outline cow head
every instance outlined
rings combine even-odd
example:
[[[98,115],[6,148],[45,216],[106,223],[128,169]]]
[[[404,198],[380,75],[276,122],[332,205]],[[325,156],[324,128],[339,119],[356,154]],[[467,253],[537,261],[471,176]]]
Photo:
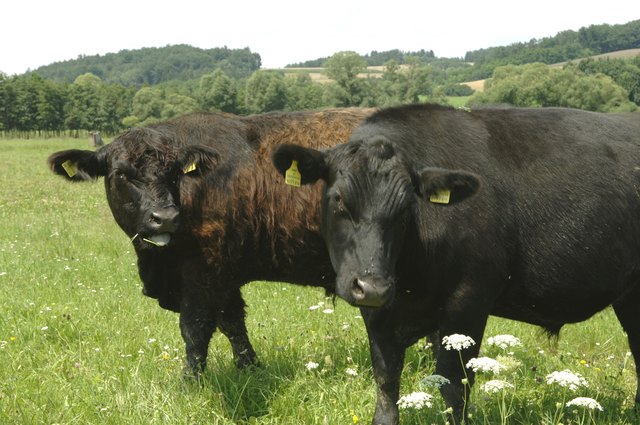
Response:
[[[281,145],[274,150],[273,157],[274,164],[281,174],[285,175],[295,159],[301,184],[312,183],[320,179],[326,182],[322,202],[322,232],[328,248],[332,264],[337,274],[336,294],[354,306],[381,307],[388,304],[393,298],[397,276],[396,267],[407,230],[412,224],[415,204],[439,195],[448,196],[448,203],[434,205],[438,207],[444,207],[463,200],[476,193],[480,185],[479,179],[472,173],[434,168],[424,168],[416,172],[385,137],[378,136],[363,140],[357,140],[322,151],[291,145]]]
[[[136,129],[122,135],[112,143],[96,151],[76,150],[67,150],[54,153],[48,159],[48,164],[53,172],[73,182],[94,180],[99,177],[104,177],[107,199],[113,215],[117,223],[132,240],[137,251],[157,250],[169,245],[180,224],[180,200],[181,194],[189,184],[189,179],[196,179],[207,170],[215,166],[218,160],[218,154],[209,147],[196,145],[186,146],[177,144],[161,133],[152,129]]]

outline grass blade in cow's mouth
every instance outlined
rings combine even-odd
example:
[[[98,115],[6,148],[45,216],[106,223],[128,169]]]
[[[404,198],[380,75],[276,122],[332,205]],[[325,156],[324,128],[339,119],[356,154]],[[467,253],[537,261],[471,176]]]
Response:
[[[171,234],[167,233],[161,233],[163,234],[159,234],[151,236],[147,238],[143,238],[143,241],[156,246],[159,247],[163,247],[169,244],[169,243],[171,239]]]

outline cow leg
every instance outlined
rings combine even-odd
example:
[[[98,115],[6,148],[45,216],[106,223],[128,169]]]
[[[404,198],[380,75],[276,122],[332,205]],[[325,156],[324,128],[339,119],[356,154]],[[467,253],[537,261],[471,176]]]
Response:
[[[186,373],[190,373],[197,377],[205,370],[209,344],[216,327],[215,314],[212,309],[206,305],[198,305],[183,303],[180,315],[180,330],[186,346],[186,354],[187,368]]]
[[[436,365],[436,374],[443,376],[451,382],[441,387],[440,391],[447,407],[453,408],[452,417],[453,423],[467,423],[470,390],[474,382],[475,375],[473,371],[465,367],[471,358],[477,357],[489,313],[473,312],[472,306],[458,310],[458,308],[462,308],[462,303],[458,302],[454,313],[448,316],[445,314],[442,318],[439,336],[443,337],[455,334],[460,334],[471,337],[476,344],[459,351],[452,349],[448,350],[443,344],[439,350]],[[476,297],[469,297],[471,301],[479,299]]]
[[[392,326],[389,325],[390,321],[387,316],[376,311],[363,308],[361,311],[368,333],[372,363],[377,386],[377,402],[372,425],[397,425],[399,421],[399,414],[397,404],[399,396],[400,379],[404,361],[406,347],[396,341]]]
[[[635,362],[637,382],[637,388],[635,398],[636,406],[640,405],[640,321],[638,321],[637,311],[640,300],[640,284],[634,290],[621,298],[613,304],[613,308],[624,330],[627,334],[630,350],[633,355]]]
[[[432,332],[427,335],[427,340],[431,345],[431,350],[436,359],[439,352],[441,344],[440,334],[437,330]]]
[[[228,339],[231,345],[235,363],[239,369],[251,365],[257,365],[256,354],[249,339],[245,321],[245,304],[239,288],[229,293],[229,297],[218,317],[218,322],[220,330]]]

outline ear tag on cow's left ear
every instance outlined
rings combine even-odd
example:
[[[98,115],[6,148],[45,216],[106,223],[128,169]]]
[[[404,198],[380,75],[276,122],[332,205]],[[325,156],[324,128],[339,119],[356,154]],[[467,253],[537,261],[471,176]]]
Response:
[[[196,170],[196,162],[192,162],[184,168],[183,169],[183,173],[186,174]]]
[[[299,187],[301,184],[301,176],[299,172],[297,164],[297,160],[293,160],[290,168],[286,170],[285,175],[285,183],[292,186]]]
[[[71,161],[72,160],[67,160],[61,164],[62,167],[70,178],[74,177],[77,173],[77,165],[76,163]]]
[[[435,193],[430,196],[429,201],[433,203],[442,204],[449,204],[450,200],[451,191],[448,189],[440,189]]]

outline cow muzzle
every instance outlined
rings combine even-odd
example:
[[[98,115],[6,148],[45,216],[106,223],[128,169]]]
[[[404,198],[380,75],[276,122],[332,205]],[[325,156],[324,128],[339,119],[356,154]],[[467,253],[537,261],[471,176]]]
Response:
[[[352,280],[351,293],[355,305],[361,307],[372,307],[377,308],[386,305],[393,297],[393,286],[389,281],[380,279],[368,278],[356,278]]]
[[[150,244],[160,247],[168,245],[171,239],[172,235],[177,229],[179,225],[179,210],[174,206],[153,209],[148,212],[145,226],[149,235],[143,238],[144,241]]]

